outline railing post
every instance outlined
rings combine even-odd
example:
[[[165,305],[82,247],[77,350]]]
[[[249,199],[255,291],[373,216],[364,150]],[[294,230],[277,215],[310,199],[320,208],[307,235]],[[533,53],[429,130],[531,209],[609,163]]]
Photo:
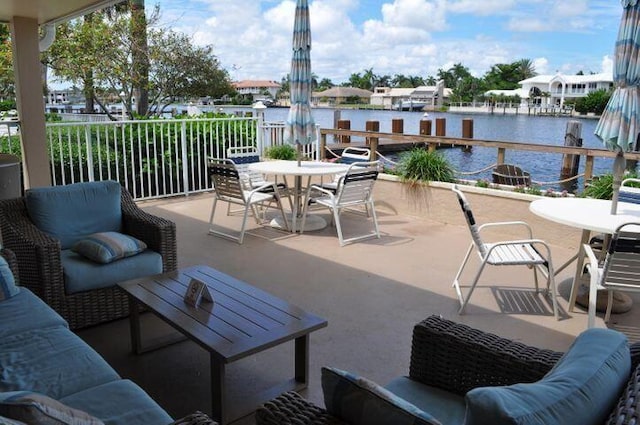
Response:
[[[87,166],[88,178],[90,182],[95,181],[94,170],[93,153],[90,126],[85,126],[85,139],[87,155]]]
[[[256,136],[257,134],[256,140],[258,153],[260,157],[263,157],[264,147],[264,113],[258,113],[258,118],[256,122]]]
[[[185,196],[189,196],[188,165],[187,138],[186,121],[183,120],[181,124],[181,147],[182,169],[182,176],[184,192]]]
[[[320,138],[320,148],[319,146],[320,152],[320,160],[323,161],[326,159],[326,133],[321,133]]]
[[[590,155],[587,155],[586,157],[583,184],[583,192],[586,187],[587,184],[591,182],[593,175],[594,157]]]
[[[504,148],[498,148],[497,160],[497,164],[504,164],[505,160],[505,155],[506,149]]]
[[[337,129],[341,129],[350,130],[350,124],[351,124],[350,120],[339,120],[338,122]],[[351,136],[345,135],[343,135],[339,137],[340,143],[345,143],[347,144],[351,142]]]

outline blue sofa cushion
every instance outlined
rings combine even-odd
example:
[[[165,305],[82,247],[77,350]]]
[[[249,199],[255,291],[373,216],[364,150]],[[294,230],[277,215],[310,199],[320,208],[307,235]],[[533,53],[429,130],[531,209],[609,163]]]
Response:
[[[68,249],[77,241],[93,233],[109,231],[120,231],[122,224],[121,199],[121,187],[119,183],[114,181],[101,181],[97,182],[79,183],[62,186],[36,188],[27,190],[25,194],[25,202],[30,219],[40,229],[60,241],[62,249]]]
[[[107,425],[163,425],[170,424],[173,420],[162,408],[134,383],[128,380],[119,380],[103,384],[65,397],[59,400],[69,406],[83,410],[100,419]]]
[[[143,242],[131,236],[116,232],[102,232],[90,235],[76,242],[72,247],[72,251],[76,252],[93,261],[104,264],[112,262],[119,259],[135,255],[145,250],[148,246]]]
[[[61,260],[63,267],[65,288],[67,295],[90,290],[110,287],[121,281],[162,273],[162,256],[157,252],[147,249],[139,254],[121,259],[107,264],[101,264],[90,260],[70,250],[61,250]]]
[[[48,327],[50,328],[34,329],[0,339],[0,392],[18,391],[26,389],[43,394],[58,400],[67,395],[75,393],[94,386],[119,379],[118,375],[106,361],[80,338],[65,327]]]
[[[428,412],[436,418],[444,425],[459,425],[464,422],[465,412],[465,401],[463,396],[421,383],[405,376],[394,379],[384,387],[397,396],[414,405],[423,411]]]
[[[61,425],[105,425],[102,421],[82,411],[67,406],[62,403],[44,395],[28,391],[18,391],[0,394],[0,414],[4,415],[10,418],[32,424]]]
[[[16,285],[14,277],[12,272],[5,258],[0,256],[0,301],[8,299],[18,294],[19,289]]]
[[[509,424],[525,425],[530,424],[563,425],[568,423],[586,425],[604,423],[625,386],[630,374],[630,353],[626,337],[617,331],[593,328],[580,334],[570,348],[549,373],[538,382],[500,387],[484,387],[473,389],[466,394],[467,411],[465,425],[490,424],[494,425]]]
[[[36,329],[42,329],[52,327],[68,327],[67,322],[26,287],[20,287],[20,292],[15,296],[2,302],[0,310],[0,340],[4,339],[10,335],[23,333],[29,330]]]
[[[328,412],[334,416],[353,425],[440,425],[439,421],[432,416],[380,386],[366,379],[335,368],[323,367],[321,371],[321,379],[325,405]]]

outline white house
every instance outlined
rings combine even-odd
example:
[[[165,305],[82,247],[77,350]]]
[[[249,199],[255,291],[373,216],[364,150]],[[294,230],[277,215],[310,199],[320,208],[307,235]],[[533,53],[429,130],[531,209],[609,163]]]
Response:
[[[590,93],[599,90],[610,90],[613,86],[613,78],[612,73],[605,73],[586,75],[566,75],[558,73],[554,75],[540,75],[520,81],[521,88],[513,90],[490,90],[484,94],[488,96],[493,95],[519,96],[524,104],[536,104],[562,107],[566,100],[582,98],[586,96]]]
[[[242,80],[232,84],[238,93],[242,95],[250,95],[253,99],[260,98],[264,98],[265,91],[268,92],[271,98],[275,99],[277,93],[281,86],[279,83],[267,80]]]

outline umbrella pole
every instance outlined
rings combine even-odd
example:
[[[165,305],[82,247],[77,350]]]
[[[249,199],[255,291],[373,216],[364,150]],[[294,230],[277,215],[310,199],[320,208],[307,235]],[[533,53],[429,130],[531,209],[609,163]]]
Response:
[[[613,189],[611,209],[611,214],[614,215],[617,213],[617,207],[621,183],[625,168],[625,161],[623,153],[620,149],[619,151],[618,149],[616,157],[614,161],[613,170]]]
[[[301,165],[301,160],[302,154],[301,145],[300,143],[296,143],[297,161],[297,166],[300,167]]]

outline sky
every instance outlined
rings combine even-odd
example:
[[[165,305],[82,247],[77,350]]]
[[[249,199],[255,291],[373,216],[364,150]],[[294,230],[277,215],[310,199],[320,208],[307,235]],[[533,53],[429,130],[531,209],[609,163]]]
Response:
[[[371,69],[377,75],[436,76],[439,69],[447,70],[457,63],[467,67],[474,76],[481,77],[496,63],[510,63],[524,58],[532,60],[538,74],[611,72],[613,50],[623,8],[617,0],[309,0],[312,37],[312,70],[320,79],[329,78],[335,85],[349,80],[349,75]],[[146,7],[160,6],[160,26],[188,34],[196,45],[212,45],[214,53],[233,80],[254,79],[280,81],[289,72],[295,0],[146,0]]]

